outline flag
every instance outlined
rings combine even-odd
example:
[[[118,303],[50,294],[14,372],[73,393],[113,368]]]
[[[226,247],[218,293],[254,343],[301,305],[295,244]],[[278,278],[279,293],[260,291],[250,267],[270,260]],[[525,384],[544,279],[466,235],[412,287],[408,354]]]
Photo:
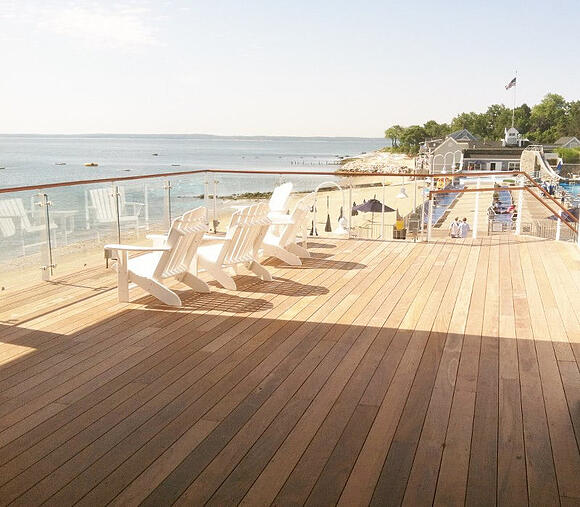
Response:
[[[505,87],[506,90],[510,89],[511,87],[516,86],[516,77],[514,77]]]

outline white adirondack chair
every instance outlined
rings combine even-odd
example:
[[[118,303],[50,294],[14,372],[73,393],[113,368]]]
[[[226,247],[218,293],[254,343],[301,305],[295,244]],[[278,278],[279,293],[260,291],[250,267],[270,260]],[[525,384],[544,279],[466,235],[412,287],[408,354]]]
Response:
[[[116,201],[113,188],[102,187],[102,188],[91,189],[88,191],[91,203],[89,207],[94,210],[94,218],[97,225],[109,225],[116,224],[117,218],[117,214]],[[135,228],[137,234],[139,225],[139,215],[142,204],[138,203],[126,202],[124,190],[121,186],[119,189],[119,220],[122,225],[124,224]],[[127,213],[129,207],[132,207],[131,212]]]
[[[5,238],[13,237],[16,233],[16,228],[12,219],[10,218],[0,218],[0,237]]]
[[[21,232],[30,233],[39,233],[46,229],[44,224],[36,225],[32,224],[30,220],[29,213],[24,207],[23,202],[21,198],[12,198],[10,199],[0,200],[0,217],[14,219],[20,227]],[[50,223],[51,229],[57,229],[57,224],[52,222]]]
[[[232,267],[237,271],[239,266],[244,266],[263,280],[272,281],[272,275],[258,261],[259,252],[264,238],[271,221],[268,217],[268,204],[261,203],[249,206],[235,212],[232,216],[225,238],[222,239],[207,237],[198,250],[198,266],[205,270],[225,288],[236,291],[236,284],[232,277],[225,272],[223,268]]]
[[[182,303],[178,295],[162,283],[164,279],[173,277],[198,292],[209,292],[209,286],[192,272],[192,266],[195,254],[207,228],[205,221],[206,209],[201,207],[186,213],[181,217],[174,220],[166,238],[162,243],[152,247],[113,244],[105,245],[105,249],[113,252],[118,260],[117,264],[118,276],[118,293],[119,301],[126,303],[129,299],[129,282],[134,283],[168,305],[180,307]],[[127,254],[131,252],[146,252],[143,255],[129,259]]]
[[[297,202],[293,211],[291,214],[272,219],[274,225],[270,227],[263,241],[263,252],[264,256],[272,256],[277,258],[290,265],[297,266],[302,264],[300,257],[310,257],[307,247],[308,221],[309,214],[315,201],[315,192],[309,194]],[[301,233],[302,241],[302,246],[297,244],[297,235]],[[278,228],[275,224],[282,224]]]
[[[269,211],[268,214],[270,218],[282,215],[286,215],[288,207],[288,201],[294,185],[290,182],[288,182],[283,184],[276,187],[273,192],[268,204]]]

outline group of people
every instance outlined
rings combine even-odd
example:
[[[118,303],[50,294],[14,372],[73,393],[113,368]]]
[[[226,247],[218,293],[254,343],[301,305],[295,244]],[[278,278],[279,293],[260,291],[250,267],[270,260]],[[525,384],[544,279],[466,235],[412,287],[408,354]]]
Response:
[[[455,217],[453,221],[451,222],[450,227],[450,234],[451,238],[465,238],[470,230],[470,226],[467,222],[467,218],[465,216],[460,222],[459,217]]]
[[[513,203],[507,206],[502,205],[499,200],[494,200],[492,207],[493,211],[497,214],[506,214],[515,213],[516,208],[514,204]]]

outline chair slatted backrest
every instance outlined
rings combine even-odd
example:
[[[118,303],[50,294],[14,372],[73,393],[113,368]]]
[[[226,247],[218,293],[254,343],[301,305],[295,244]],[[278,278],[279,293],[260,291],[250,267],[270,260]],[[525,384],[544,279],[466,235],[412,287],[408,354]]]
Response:
[[[273,213],[284,214],[286,213],[288,200],[293,188],[293,184],[290,182],[288,182],[283,184],[276,187],[273,192],[268,204],[269,212]]]
[[[113,188],[103,187],[105,188],[90,189],[89,194],[91,199],[91,203],[95,210],[95,215],[98,222],[111,222],[116,221],[117,215],[115,197]]]
[[[11,218],[19,218],[21,226],[25,231],[30,230],[31,224],[29,219],[28,214],[25,209],[21,198],[13,198],[11,199],[0,200],[0,217]]]
[[[315,202],[316,194],[313,192],[308,194],[297,202],[291,215],[292,224],[286,226],[281,236],[280,245],[284,247],[289,244],[295,242],[297,234],[304,231],[308,225],[307,221]]]
[[[11,218],[0,218],[0,237],[7,238],[15,235],[16,229],[14,222]]]
[[[198,247],[207,231],[207,225],[205,220],[206,214],[206,209],[202,206],[186,213],[182,216],[174,220],[169,231],[165,245],[171,247],[171,250],[162,253],[159,260],[153,276],[159,279],[166,278],[180,274],[189,270]]]
[[[234,213],[230,222],[226,236],[229,240],[221,254],[222,258],[221,260],[222,264],[229,265],[252,261],[257,259],[258,253],[271,221],[268,217],[268,204],[261,203],[249,206]]]

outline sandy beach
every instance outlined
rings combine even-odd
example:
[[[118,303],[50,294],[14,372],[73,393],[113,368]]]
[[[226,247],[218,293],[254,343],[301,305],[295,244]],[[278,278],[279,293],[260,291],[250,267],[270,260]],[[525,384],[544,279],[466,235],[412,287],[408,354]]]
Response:
[[[401,172],[405,173],[413,171],[414,167],[414,157],[399,153],[392,153],[379,150],[346,159],[345,159],[340,168],[341,171],[361,172],[365,171],[372,172]]]

